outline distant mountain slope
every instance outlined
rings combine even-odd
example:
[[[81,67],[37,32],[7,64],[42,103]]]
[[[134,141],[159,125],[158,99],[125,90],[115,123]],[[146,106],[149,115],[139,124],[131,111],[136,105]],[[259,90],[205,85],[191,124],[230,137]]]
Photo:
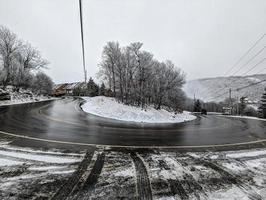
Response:
[[[189,81],[185,84],[183,88],[186,93],[188,97],[193,98],[195,93],[196,98],[205,101],[223,101],[224,99],[229,97],[229,88],[233,89],[232,90],[232,98],[239,98],[242,96],[247,96],[249,100],[254,101],[258,101],[261,97],[265,87],[266,87],[266,81],[256,85],[237,91],[235,90],[238,88],[244,87],[250,84],[256,83],[263,80],[266,80],[266,74],[258,74],[240,77],[242,76],[227,77],[223,77],[209,78],[193,80]],[[223,95],[223,93],[227,93]]]

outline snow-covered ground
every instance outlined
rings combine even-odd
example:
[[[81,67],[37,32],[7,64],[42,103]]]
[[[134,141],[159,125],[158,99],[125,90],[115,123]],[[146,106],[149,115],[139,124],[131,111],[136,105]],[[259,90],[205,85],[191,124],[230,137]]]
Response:
[[[185,112],[176,114],[172,112],[169,112],[163,109],[159,110],[154,109],[153,107],[149,106],[144,110],[138,107],[130,106],[119,103],[113,98],[101,96],[96,97],[83,97],[86,103],[82,105],[82,108],[85,112],[99,116],[119,120],[135,122],[154,123],[178,123],[193,120],[197,118],[188,112]]]
[[[221,116],[228,117],[235,118],[250,119],[262,121],[266,121],[266,119],[255,117],[249,116],[245,116],[231,115],[223,115]]]
[[[237,151],[205,152],[180,152],[177,150],[166,151],[158,149],[143,149],[139,150],[125,149],[115,149],[98,147],[93,153],[92,159],[85,167],[86,171],[81,171],[82,179],[78,180],[79,188],[80,193],[75,193],[80,199],[84,198],[97,199],[135,199],[141,195],[148,195],[147,190],[143,190],[146,186],[150,187],[150,191],[153,199],[198,199],[209,200],[262,199],[266,199],[266,149],[241,150]],[[58,150],[52,150],[46,151],[13,146],[7,142],[0,140],[0,199],[50,199],[55,194],[62,189],[62,186],[68,183],[77,170],[80,163],[84,158],[85,152],[65,153]],[[71,182],[66,189],[72,190],[75,184],[70,187]],[[93,173],[93,178],[91,179],[90,173]],[[137,163],[135,157],[139,158]],[[94,181],[87,181],[87,178]],[[136,186],[140,183],[144,185]]]
[[[20,89],[20,91],[18,92],[13,92],[12,89],[7,90],[5,91],[1,89],[2,92],[8,92],[10,94],[11,98],[11,100],[0,100],[0,106],[3,105],[11,105],[18,104],[29,103],[43,101],[47,101],[56,98],[52,98],[47,96],[33,94],[30,90],[26,90]]]
[[[148,173],[147,175],[139,165],[134,165],[131,154],[126,151],[111,151],[105,152],[105,161],[96,185],[90,194],[91,199],[121,199],[125,198],[130,199],[136,199],[139,188],[136,190],[136,185],[139,180],[138,177],[142,180],[149,179],[149,183],[153,199],[164,200],[169,199],[173,200],[178,199],[226,200],[247,199],[266,199],[266,149],[261,149],[221,152],[198,152],[194,153],[190,152],[184,153],[174,151],[151,150],[140,150],[135,152],[141,159]],[[142,194],[147,195],[143,188]]]
[[[49,199],[60,187],[62,183],[68,179],[76,169],[79,163],[82,159],[84,155],[83,153],[65,153],[58,151],[44,151],[27,148],[16,147],[8,144],[8,142],[0,142],[0,199]]]
[[[45,96],[36,96],[33,98],[13,98],[10,100],[0,101],[0,106],[7,105],[12,105],[19,104],[30,103],[44,101],[48,101],[56,98],[49,98]]]
[[[154,199],[179,199],[179,197],[186,199],[218,199],[223,200],[248,199],[252,196],[256,199],[265,199],[266,197],[265,187],[266,175],[266,151],[265,150],[252,150],[225,152],[192,153],[162,152],[155,154],[141,154],[146,162],[148,163],[151,182],[152,188],[153,186]],[[158,184],[158,180],[165,183],[169,182],[171,194],[166,195],[162,195],[162,188],[158,188],[155,184]],[[168,187],[166,186],[163,190],[167,193]]]

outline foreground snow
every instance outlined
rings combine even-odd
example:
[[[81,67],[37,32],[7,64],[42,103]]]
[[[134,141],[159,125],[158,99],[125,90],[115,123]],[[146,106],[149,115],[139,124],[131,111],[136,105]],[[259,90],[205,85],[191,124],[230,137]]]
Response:
[[[77,168],[84,155],[83,153],[75,154],[62,152],[53,150],[51,151],[44,151],[26,148],[16,147],[8,144],[8,142],[2,142],[0,139],[0,199],[50,199],[52,195],[56,192],[63,182],[67,180]]]
[[[178,199],[226,200],[247,199],[266,199],[266,193],[265,187],[266,179],[266,149],[260,149],[236,151],[208,152],[186,152],[155,150],[150,149],[146,150],[136,151],[141,160],[145,166],[148,176],[140,170],[138,165],[134,165],[132,158],[127,151],[113,151],[109,149],[105,154],[105,159],[103,167],[96,185],[92,192],[89,194],[92,199],[137,199],[136,183],[139,175],[144,179],[148,177],[153,199],[159,200],[164,200],[169,199],[173,200]]]
[[[136,150],[135,152],[147,170],[147,174],[144,173],[142,168],[134,163],[128,149],[115,150],[98,147],[93,154],[91,161],[87,164],[86,169],[82,177],[90,177],[91,170],[95,169],[94,173],[96,173],[94,183],[87,182],[86,179],[79,180],[91,185],[90,190],[86,189],[81,193],[78,193],[80,198],[89,196],[92,199],[136,199],[138,191],[136,185],[139,180],[138,177],[142,177],[149,180],[153,199],[201,199],[206,200],[210,199],[217,200],[252,199],[266,199],[266,193],[265,187],[266,179],[266,149],[243,150],[239,151],[203,152],[187,152],[155,150]],[[0,199],[50,199],[56,192],[61,190],[61,186],[70,180],[77,170],[79,162],[84,158],[84,152],[74,153],[64,153],[57,150],[45,151],[27,148],[13,146],[4,141],[0,141]],[[101,154],[105,155],[101,165],[98,161]]]
[[[85,112],[99,116],[109,118],[126,121],[136,122],[153,123],[178,123],[193,120],[197,118],[188,112],[178,113],[180,114],[174,114],[173,112],[169,112],[163,109],[159,110],[154,109],[153,107],[149,106],[144,110],[138,107],[130,106],[119,103],[113,98],[101,96],[96,97],[83,97],[86,103],[82,105],[82,108]]]

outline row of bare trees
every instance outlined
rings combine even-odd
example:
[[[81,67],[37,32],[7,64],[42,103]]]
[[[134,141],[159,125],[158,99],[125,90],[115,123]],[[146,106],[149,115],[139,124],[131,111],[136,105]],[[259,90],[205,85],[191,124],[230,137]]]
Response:
[[[41,72],[37,73],[39,69],[47,67],[48,61],[42,58],[39,51],[28,43],[24,42],[17,37],[17,35],[4,26],[0,26],[0,85],[4,86],[11,85],[17,88],[31,88],[38,90],[37,85],[45,87],[35,92],[43,93],[47,93],[52,86],[52,82],[50,78],[45,74]],[[38,83],[41,81],[43,83]]]
[[[137,42],[122,48],[118,42],[108,42],[104,47],[102,55],[102,61],[100,64],[100,69],[99,74],[106,82],[112,90],[115,97],[120,101],[126,104],[141,106],[143,109],[147,105],[154,105],[155,109],[159,109],[163,106],[166,106],[175,110],[176,111],[181,108],[184,102],[185,96],[184,92],[181,89],[185,81],[185,74],[170,61],[160,62],[154,58],[151,53],[141,49],[144,44]]]

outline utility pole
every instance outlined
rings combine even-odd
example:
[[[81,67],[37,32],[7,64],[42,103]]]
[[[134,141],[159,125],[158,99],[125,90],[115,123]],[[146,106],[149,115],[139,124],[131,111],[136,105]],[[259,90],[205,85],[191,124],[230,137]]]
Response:
[[[84,80],[86,84],[87,81],[87,73],[86,69],[85,56],[84,40],[83,27],[83,21],[82,6],[82,0],[79,0],[79,4],[80,18],[81,34],[82,50],[83,64],[84,76]]]
[[[232,91],[230,87],[229,92],[229,103],[231,107],[232,105],[232,100],[231,95]]]
[[[231,95],[232,91],[230,87],[229,92],[229,107],[231,111],[231,114],[233,114],[232,101],[232,96]]]
[[[236,114],[239,115],[239,96],[237,94],[236,98],[237,102],[235,103],[237,103],[237,107]]]
[[[194,92],[194,101],[193,108],[192,109],[194,113],[195,111],[195,107],[196,97]]]
[[[240,99],[240,114],[242,117],[245,108],[246,106],[246,98],[248,97],[242,96]]]

